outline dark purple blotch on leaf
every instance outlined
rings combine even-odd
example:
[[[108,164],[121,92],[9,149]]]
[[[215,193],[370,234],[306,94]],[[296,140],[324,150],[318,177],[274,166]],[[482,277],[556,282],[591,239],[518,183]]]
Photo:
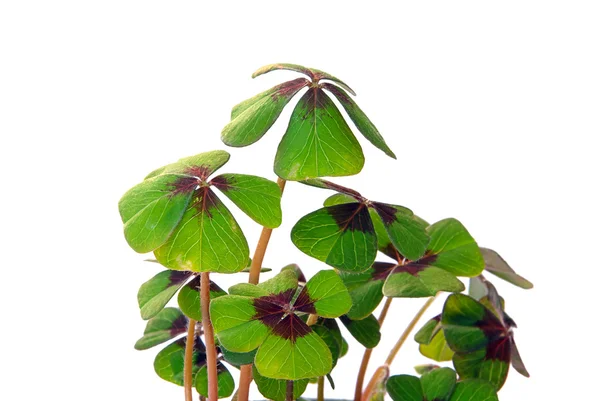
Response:
[[[367,206],[363,203],[347,203],[345,204],[335,205],[326,208],[327,212],[335,221],[338,226],[343,232],[348,231],[359,231],[365,233],[372,234],[374,233],[374,229],[370,215],[369,215]]]

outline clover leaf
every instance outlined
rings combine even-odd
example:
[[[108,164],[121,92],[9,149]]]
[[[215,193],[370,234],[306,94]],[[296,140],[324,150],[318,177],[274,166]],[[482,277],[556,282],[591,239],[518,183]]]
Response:
[[[488,380],[498,389],[502,387],[506,379],[510,363],[522,375],[530,377],[522,361],[515,343],[513,335],[514,321],[502,310],[501,301],[494,288],[484,304],[464,294],[453,294],[448,297],[444,305],[441,322],[444,335],[449,347],[454,351],[453,363],[461,378],[480,378]]]
[[[339,273],[348,288],[354,304],[348,314],[351,319],[362,319],[372,313],[379,304],[384,296],[393,297],[426,297],[435,295],[438,291],[459,292],[464,290],[464,286],[457,276],[473,276],[479,274],[483,269],[483,261],[477,245],[464,226],[457,219],[445,219],[427,227],[426,232],[430,238],[426,250],[422,256],[415,260],[406,259],[396,251],[396,263],[384,262],[375,262],[366,271],[356,274],[344,272]]]
[[[165,270],[155,275],[141,286],[138,292],[138,302],[142,319],[147,320],[157,315],[167,304],[175,294],[179,291],[178,300],[179,307],[187,317],[200,321],[202,318],[201,312],[199,288],[200,284],[200,276],[188,271]],[[227,294],[211,280],[210,285],[210,293],[211,299]]]
[[[342,315],[348,311],[351,305],[351,300],[346,288],[337,274],[333,271],[321,271],[313,277],[299,291],[297,273],[290,269],[283,271],[273,278],[257,285],[247,284],[238,284],[229,289],[230,294],[216,299],[211,302],[210,310],[215,332],[222,346],[233,352],[248,352],[258,348],[254,363],[261,375],[268,378],[294,380],[303,379],[326,375],[332,368],[332,355],[327,345],[316,332],[302,320],[301,315],[314,314],[321,317],[334,318]]]
[[[341,270],[354,273],[365,271],[373,264],[378,248],[378,239],[371,214],[375,213],[382,220],[386,235],[403,256],[416,259],[423,255],[429,242],[429,237],[422,222],[414,218],[413,212],[404,207],[371,201],[363,197],[360,193],[325,180],[314,179],[302,182],[308,185],[334,190],[345,196],[336,198],[335,203],[308,214],[299,220],[293,228],[291,235],[293,243],[303,252]]]
[[[177,338],[158,353],[154,362],[154,367],[158,377],[183,387],[184,381],[183,377],[185,348],[187,340],[185,336],[181,337],[188,329],[189,320],[178,308],[165,308],[154,317],[148,321],[143,337],[136,342],[135,348],[139,350],[145,350],[172,339]],[[200,336],[195,335],[192,362],[192,371],[196,390],[203,396],[208,396],[206,357],[206,350]],[[232,376],[224,364],[219,361],[217,365],[218,397],[223,398],[229,397],[233,392],[235,384]]]
[[[202,272],[212,272],[231,273],[243,270],[247,265],[249,250],[247,242],[235,218],[213,191],[214,186],[250,217],[260,224],[270,228],[281,224],[280,191],[278,184],[260,177],[240,174],[224,174],[208,179],[212,174],[229,160],[229,154],[224,151],[212,151],[185,158],[156,170],[149,174],[143,182],[130,189],[120,200],[119,209],[124,225],[125,239],[134,250],[141,253],[153,251],[158,261],[169,269]]]
[[[457,382],[456,377],[456,372],[449,368],[436,368],[423,374],[420,378],[409,375],[397,375],[389,378],[386,385],[388,393],[393,401],[498,401],[495,389],[491,384],[483,380],[471,379]]]
[[[327,176],[347,176],[360,172],[364,164],[364,157],[361,146],[341,113],[332,100],[331,96],[338,100],[360,132],[373,144],[392,158],[396,157],[374,125],[347,93],[356,94],[345,83],[331,75],[319,70],[292,64],[273,64],[261,68],[253,74],[253,78],[272,71],[282,69],[295,71],[305,75],[310,79],[298,78],[278,85],[238,104],[233,108],[230,121],[222,130],[221,138],[225,144],[236,147],[247,146],[259,140],[275,122],[285,107],[294,96],[303,89],[309,88],[300,99],[294,109],[286,131],[280,143],[275,157],[274,168],[277,175],[286,180],[298,180]]]

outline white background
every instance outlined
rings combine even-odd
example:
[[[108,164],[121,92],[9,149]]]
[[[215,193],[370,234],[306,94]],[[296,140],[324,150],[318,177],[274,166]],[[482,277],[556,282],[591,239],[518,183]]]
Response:
[[[0,400],[181,400],[183,390],[158,378],[153,371],[154,350],[138,352],[132,346],[144,329],[136,304],[137,287],[160,269],[129,249],[124,239],[116,204],[121,195],[153,169],[187,155],[225,147],[218,138],[234,104],[297,74],[279,71],[252,81],[249,74],[266,63],[291,62],[322,69],[343,79],[358,92],[357,102],[368,113],[399,158],[395,162],[360,137],[368,161],[361,175],[337,181],[359,188],[369,198],[406,205],[430,221],[452,216],[461,220],[481,245],[497,249],[513,267],[537,285],[529,292],[498,282],[509,312],[519,325],[515,336],[532,379],[523,378],[511,370],[501,400],[592,399],[596,396],[598,260],[598,148],[600,97],[600,12],[597,1],[453,1],[389,2],[238,2],[154,1],[4,1],[0,4],[0,68],[1,258]],[[285,223],[275,232],[264,265],[274,267],[297,261],[310,276],[325,266],[300,253],[289,241],[289,230],[299,217],[319,207],[327,192],[290,183],[284,194]],[[272,178],[272,159],[290,114],[289,107],[271,131],[256,145],[230,150],[233,159],[222,171],[250,173]],[[396,300],[384,329],[384,337],[370,367],[375,368],[423,300]],[[351,355],[343,359],[335,374],[338,388],[327,396],[351,397],[361,351],[351,342]],[[426,361],[411,340],[401,351],[392,373],[412,373],[412,366]],[[237,212],[252,249],[260,227]],[[225,288],[239,277],[214,277]],[[442,308],[439,302],[429,316]]]

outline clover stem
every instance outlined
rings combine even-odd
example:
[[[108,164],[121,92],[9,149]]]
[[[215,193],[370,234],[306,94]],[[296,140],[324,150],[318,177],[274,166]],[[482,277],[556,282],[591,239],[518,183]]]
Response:
[[[294,392],[294,381],[292,380],[288,380],[286,384],[286,401],[294,401],[293,390]]]
[[[389,376],[389,365],[381,365],[375,372],[364,392],[361,399],[363,401],[374,399],[383,399],[383,396],[379,397],[375,396],[377,392],[383,392],[385,387],[385,383]]]
[[[361,400],[364,381],[365,374],[372,354],[373,348],[367,348],[364,353],[362,361],[360,366],[355,389],[355,395],[354,400],[357,401]],[[379,316],[378,321],[380,328],[381,328],[391,304],[393,298],[388,297]]]
[[[318,386],[317,401],[323,401],[325,400],[324,395],[324,376],[320,376],[318,379]]]
[[[195,339],[196,325],[196,321],[190,318],[188,325],[188,330],[187,334],[185,351],[184,368],[184,385],[185,401],[192,401],[192,385],[193,378],[192,374],[193,370],[193,354]]]
[[[399,350],[402,346],[423,315],[432,304],[440,293],[438,292],[437,294],[429,298],[413,318],[399,339],[390,352],[385,362],[387,366],[391,365],[397,354]]]
[[[314,325],[318,320],[318,315],[314,314],[310,314],[307,320],[307,325],[310,326]]]
[[[265,227],[263,227],[252,260],[250,268],[249,278],[248,282],[252,284],[258,284],[259,282],[262,265],[266,251],[273,229]],[[239,385],[237,393],[237,401],[248,401],[250,384],[252,380],[252,364],[240,366],[240,376]],[[277,183],[282,193],[284,191],[286,180],[278,178]]]
[[[202,321],[206,346],[206,358],[208,382],[208,401],[217,401],[218,397],[217,366],[217,359],[213,327],[211,322],[209,309],[210,305],[210,278],[208,272],[201,272],[201,287],[200,289],[201,301]]]

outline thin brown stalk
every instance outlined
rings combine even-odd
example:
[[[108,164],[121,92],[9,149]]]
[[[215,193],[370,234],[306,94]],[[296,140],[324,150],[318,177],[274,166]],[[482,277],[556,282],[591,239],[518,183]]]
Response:
[[[363,401],[367,401],[372,399],[376,399],[383,398],[383,396],[379,397],[376,397],[377,394],[384,391],[384,386],[389,376],[389,369],[388,365],[383,365],[378,368],[371,379],[364,392],[361,399]]]
[[[188,330],[186,340],[185,354],[184,365],[184,385],[185,401],[192,401],[193,395],[192,396],[193,380],[193,351],[194,349],[196,321],[190,318],[188,325]]]
[[[360,366],[355,389],[355,394],[354,401],[360,401],[362,396],[363,391],[364,379],[373,350],[373,348],[367,348],[364,353],[362,361]],[[389,310],[391,303],[393,298],[388,297],[379,316],[378,320],[380,328],[381,328]]]
[[[320,376],[318,379],[318,386],[317,401],[323,401],[325,400],[324,395],[324,376]]]
[[[288,380],[286,384],[286,401],[294,401],[294,397],[293,393],[294,389],[294,381],[292,380]]]
[[[209,310],[210,304],[210,278],[208,272],[201,272],[201,299],[202,321],[206,346],[206,357],[208,381],[208,401],[217,401],[218,397],[217,366],[217,358],[213,328],[210,318],[210,314]]]
[[[423,315],[432,304],[435,300],[439,294],[438,292],[435,296],[430,297],[413,318],[395,345],[390,352],[385,362],[387,366],[391,365],[397,354],[400,349],[416,325]]]
[[[266,251],[273,229],[269,228],[263,227],[252,260],[250,268],[249,278],[248,282],[252,284],[258,284],[259,282],[261,269]],[[240,378],[237,393],[237,401],[248,401],[250,384],[252,380],[252,365],[242,365],[240,368]],[[278,177],[277,183],[282,193],[283,193],[285,187],[286,181]]]

